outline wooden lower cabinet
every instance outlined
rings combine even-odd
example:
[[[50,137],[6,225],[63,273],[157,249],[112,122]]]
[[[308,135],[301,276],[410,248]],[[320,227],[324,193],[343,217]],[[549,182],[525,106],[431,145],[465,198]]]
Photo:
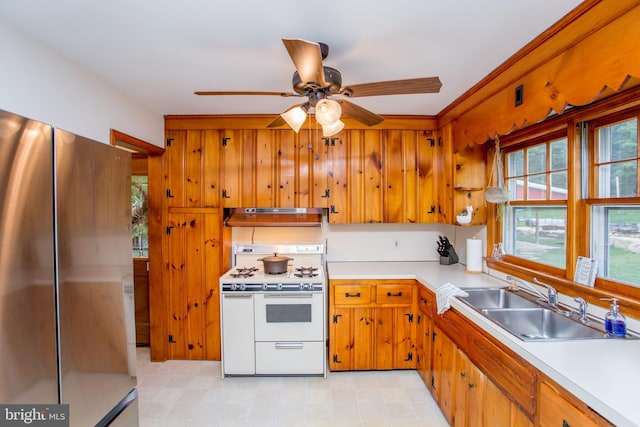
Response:
[[[329,343],[329,368],[334,371],[359,370],[415,369],[416,365],[414,354],[415,349],[414,302],[413,294],[414,283],[400,283],[396,282],[388,284],[383,282],[362,283],[331,281],[330,288],[329,323],[330,334]]]
[[[567,427],[614,426],[609,422],[536,369],[519,356],[496,341],[453,309],[442,315],[435,315],[435,294],[423,286],[396,282],[367,280],[361,281],[331,280],[330,285],[330,309],[329,366],[331,370],[416,369],[441,409],[448,422],[453,426]]]
[[[589,408],[584,404],[580,402],[575,402],[578,406],[571,402],[552,384],[545,382],[541,382],[538,397],[539,416],[538,425],[542,427],[577,427],[606,426],[614,426]]]
[[[417,331],[424,333],[427,329],[431,329],[431,337],[425,335],[424,340],[417,339],[418,353],[427,351],[426,342],[430,341],[431,356],[421,356],[425,363],[418,364],[420,373],[426,385],[438,403],[447,421],[454,426],[533,426],[534,413],[533,406],[529,413],[523,410],[515,397],[521,395],[520,389],[525,388],[535,392],[535,376],[528,376],[518,369],[512,374],[508,374],[511,368],[501,363],[485,363],[489,361],[502,360],[507,363],[511,360],[506,358],[498,348],[493,348],[487,343],[480,343],[479,337],[474,337],[474,331],[464,327],[457,318],[450,316],[433,316],[434,295],[421,289],[418,304],[420,311],[429,321],[418,324]],[[469,356],[476,354],[466,347],[469,343],[482,348],[483,356],[478,358],[479,365]],[[504,385],[508,383],[518,385],[512,394]],[[503,378],[514,378],[518,381],[504,381]],[[501,371],[501,375],[495,375],[496,370]],[[494,382],[493,378],[498,379],[500,383]],[[492,373],[491,378],[486,372]]]

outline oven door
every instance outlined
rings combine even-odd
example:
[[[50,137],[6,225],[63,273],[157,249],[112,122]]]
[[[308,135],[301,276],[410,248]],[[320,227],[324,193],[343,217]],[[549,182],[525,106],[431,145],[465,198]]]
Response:
[[[254,299],[255,309],[255,341],[276,341],[280,342],[293,341],[324,341],[324,299],[322,293],[315,293],[298,292],[294,293],[272,293],[256,294]]]

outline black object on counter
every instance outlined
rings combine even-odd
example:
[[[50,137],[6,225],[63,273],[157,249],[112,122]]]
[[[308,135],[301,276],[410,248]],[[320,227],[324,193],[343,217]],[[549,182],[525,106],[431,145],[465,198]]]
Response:
[[[440,235],[438,239],[438,248],[437,250],[440,255],[440,265],[449,265],[454,264],[458,262],[458,257],[453,246],[449,241],[447,237]]]

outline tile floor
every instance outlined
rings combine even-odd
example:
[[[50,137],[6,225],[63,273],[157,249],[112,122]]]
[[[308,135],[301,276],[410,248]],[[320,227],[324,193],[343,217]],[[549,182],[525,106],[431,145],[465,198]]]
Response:
[[[336,427],[420,426],[437,427],[448,425],[437,405],[428,392],[416,371],[340,372],[329,372],[327,378],[309,377],[229,377],[221,379],[219,362],[203,361],[169,361],[161,363],[149,362],[149,348],[137,348],[137,357],[140,427],[169,427],[186,426],[227,427],[246,426],[292,427],[307,426]]]

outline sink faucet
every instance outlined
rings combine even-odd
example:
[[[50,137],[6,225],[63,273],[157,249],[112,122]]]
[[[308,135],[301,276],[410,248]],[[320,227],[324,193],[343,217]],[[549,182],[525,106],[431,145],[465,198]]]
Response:
[[[575,297],[574,300],[575,302],[579,303],[579,309],[580,321],[585,322],[588,320],[587,315],[587,311],[588,305],[586,301],[581,297]]]
[[[532,292],[539,297],[539,298],[548,300],[548,296],[546,296],[539,291],[534,287],[527,282],[519,278],[514,276],[508,275],[507,277],[506,275],[506,280],[513,283],[514,284],[518,284],[523,287]]]
[[[547,284],[541,282],[536,278],[534,277],[533,281],[537,284],[541,285],[546,287],[548,292],[547,296],[547,300],[550,306],[554,308],[558,308],[558,299],[557,290],[551,286]]]

